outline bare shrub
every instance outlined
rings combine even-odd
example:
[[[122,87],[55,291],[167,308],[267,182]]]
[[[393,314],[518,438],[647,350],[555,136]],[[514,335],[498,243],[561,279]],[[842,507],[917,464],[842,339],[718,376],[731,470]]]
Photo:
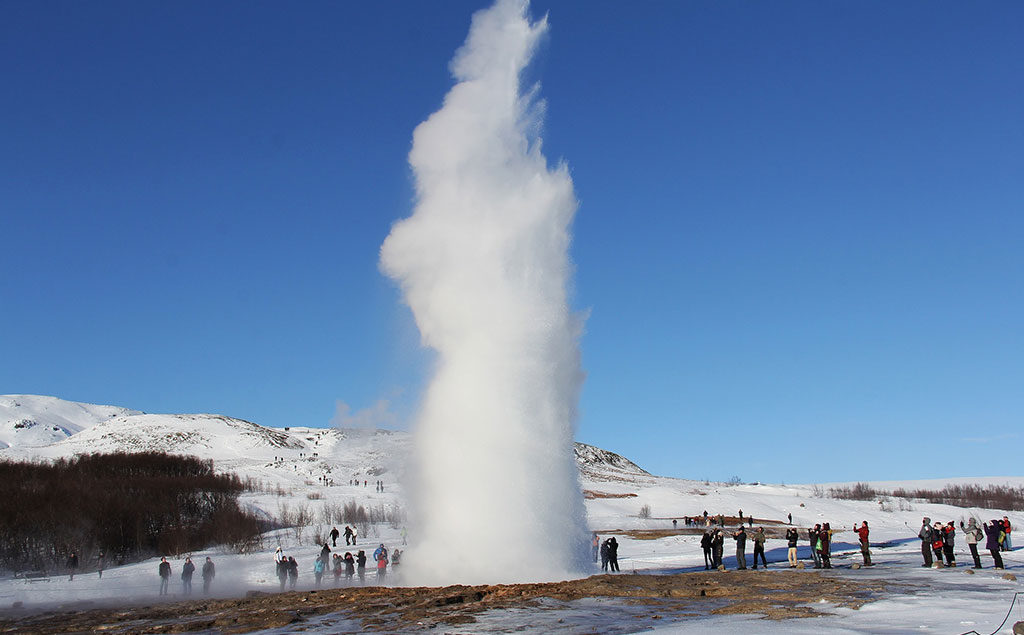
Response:
[[[639,509],[638,517],[644,519],[649,519],[651,515],[651,510],[650,505],[646,504]]]

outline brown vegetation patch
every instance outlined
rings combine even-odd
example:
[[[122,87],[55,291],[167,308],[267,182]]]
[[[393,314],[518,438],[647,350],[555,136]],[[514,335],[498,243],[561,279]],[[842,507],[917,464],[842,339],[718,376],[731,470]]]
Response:
[[[495,609],[518,608],[552,609],[550,604],[541,607],[537,602],[545,597],[562,603],[589,598],[614,598],[633,605],[650,606],[664,616],[754,613],[773,620],[818,615],[810,605],[823,600],[830,605],[859,608],[886,588],[884,581],[852,580],[815,571],[748,572],[706,572],[671,575],[598,575],[586,579],[543,584],[528,584],[402,588],[372,587],[348,588],[274,594],[251,592],[243,599],[190,601],[119,609],[71,611],[31,616],[5,616],[0,621],[0,632],[66,633],[87,631],[115,633],[177,633],[210,630],[226,633],[243,633],[262,629],[287,627],[300,632],[309,618],[336,614],[339,620],[358,616],[363,630],[395,632],[423,630],[445,625],[473,623],[479,613]]]
[[[609,499],[624,498],[637,497],[637,494],[633,493],[618,494],[588,490],[583,490],[583,495],[585,499]]]

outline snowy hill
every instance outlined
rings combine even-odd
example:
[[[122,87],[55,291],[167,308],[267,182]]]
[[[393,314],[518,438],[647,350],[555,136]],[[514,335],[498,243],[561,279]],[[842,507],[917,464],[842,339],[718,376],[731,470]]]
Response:
[[[326,475],[338,482],[355,478],[376,480],[386,474],[391,482],[399,478],[411,452],[411,434],[400,431],[291,427],[283,429],[271,429],[251,422],[214,414],[148,414],[124,408],[74,403],[51,397],[10,395],[0,398],[0,408],[4,408],[3,431],[11,430],[1,439],[0,456],[15,459],[53,459],[83,454],[123,451],[132,452],[155,451],[195,456],[213,460],[219,469],[264,479],[308,480]],[[630,480],[635,476],[651,476],[634,463],[615,453],[578,442],[575,447],[575,458],[582,472],[596,480]]]
[[[116,417],[141,414],[137,411],[119,407],[87,404],[62,400],[54,397],[30,395],[1,395],[0,400],[0,448],[15,447],[36,447],[49,445],[63,440],[88,428]]]

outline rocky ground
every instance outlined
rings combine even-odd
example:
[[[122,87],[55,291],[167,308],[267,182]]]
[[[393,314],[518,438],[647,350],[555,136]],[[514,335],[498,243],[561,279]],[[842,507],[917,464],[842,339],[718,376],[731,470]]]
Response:
[[[52,612],[31,614],[17,609],[6,610],[0,617],[0,632],[67,633],[92,632],[117,633],[176,633],[206,631],[241,633],[270,629],[292,632],[327,628],[333,632],[383,631],[402,632],[470,625],[483,613],[497,609],[524,608],[520,619],[528,621],[538,611],[558,611],[588,599],[603,599],[631,609],[622,613],[635,620],[670,620],[714,614],[760,614],[772,621],[818,615],[812,604],[857,608],[879,596],[886,586],[881,581],[851,580],[817,571],[772,570],[686,573],[674,575],[604,575],[556,583],[442,587],[432,588],[347,587],[284,593],[251,592],[239,599],[198,600],[114,608],[64,607]]]

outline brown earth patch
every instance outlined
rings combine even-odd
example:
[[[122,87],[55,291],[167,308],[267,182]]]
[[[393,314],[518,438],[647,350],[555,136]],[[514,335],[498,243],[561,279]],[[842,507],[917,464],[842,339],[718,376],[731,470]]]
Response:
[[[585,499],[609,499],[624,498],[637,497],[636,493],[617,494],[597,491],[589,490],[583,490],[583,495]]]
[[[731,572],[690,573],[674,575],[603,575],[558,583],[404,588],[365,587],[282,593],[249,592],[245,598],[201,600],[110,609],[66,610],[44,614],[18,616],[7,610],[0,618],[0,632],[67,633],[87,632],[124,633],[178,633],[213,630],[224,633],[244,633],[262,629],[286,627],[294,631],[306,630],[308,619],[333,613],[342,618],[359,617],[363,631],[416,631],[447,625],[474,623],[476,614],[493,609],[516,608],[552,609],[549,603],[542,607],[537,603],[545,597],[562,603],[589,598],[612,598],[629,604],[650,606],[660,617],[717,614],[760,614],[769,619],[785,619],[818,615],[812,605],[823,600],[831,605],[857,609],[886,589],[886,583],[875,580],[852,580],[815,571]]]

